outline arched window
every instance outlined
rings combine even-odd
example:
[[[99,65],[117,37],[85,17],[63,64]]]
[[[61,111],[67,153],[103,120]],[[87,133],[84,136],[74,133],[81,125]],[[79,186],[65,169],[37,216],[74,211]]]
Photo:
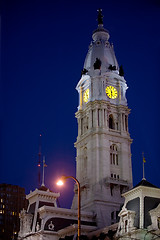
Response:
[[[110,146],[110,163],[114,165],[119,165],[118,153],[118,149],[117,145],[113,144]]]
[[[111,115],[113,114],[109,115],[109,127],[110,129],[114,129],[114,124],[113,115]]]

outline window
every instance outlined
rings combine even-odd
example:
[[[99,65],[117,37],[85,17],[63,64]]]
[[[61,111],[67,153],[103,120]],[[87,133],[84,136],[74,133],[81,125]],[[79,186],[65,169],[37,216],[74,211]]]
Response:
[[[118,154],[116,154],[116,165],[118,165]]]
[[[112,164],[112,153],[110,153],[110,164]]]
[[[127,228],[128,220],[125,220],[125,232],[127,232]]]
[[[119,211],[115,211],[111,212],[111,224],[113,224],[117,222],[118,222],[119,218],[118,213],[119,215]]]
[[[110,115],[109,116],[109,127],[110,129],[114,129],[114,125],[113,116],[112,114]]]
[[[119,175],[115,174],[116,173],[111,173],[111,178],[118,179],[119,181]]]
[[[128,117],[129,116],[125,115],[125,130],[128,131]]]
[[[113,154],[113,163],[115,166],[115,154]]]
[[[86,128],[88,131],[88,118],[87,116]]]
[[[115,211],[111,212],[111,218],[113,221],[114,217],[114,212]]]
[[[100,126],[100,109],[98,109],[98,126]]]
[[[114,185],[110,184],[110,191],[112,197],[113,195],[113,186]]]
[[[114,165],[118,165],[119,164],[118,161],[118,149],[117,145],[113,144],[110,146],[110,163]]]

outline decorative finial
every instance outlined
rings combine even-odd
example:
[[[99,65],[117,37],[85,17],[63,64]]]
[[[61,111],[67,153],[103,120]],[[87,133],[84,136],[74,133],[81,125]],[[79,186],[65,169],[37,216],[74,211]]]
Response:
[[[144,153],[142,153],[143,163],[143,179],[141,180],[147,180],[145,178],[145,174],[144,163],[146,163],[146,160],[144,156]]]
[[[98,10],[98,20],[97,18],[98,22],[98,25],[103,25],[103,20],[102,9],[98,9],[97,12]]]

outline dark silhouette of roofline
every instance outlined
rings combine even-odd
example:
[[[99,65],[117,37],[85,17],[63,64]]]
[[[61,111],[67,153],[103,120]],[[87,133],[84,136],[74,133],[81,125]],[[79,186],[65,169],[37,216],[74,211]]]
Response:
[[[133,189],[138,188],[136,187],[142,186],[154,188],[158,188],[158,187],[152,184],[145,179],[142,179],[137,185],[133,187]]]

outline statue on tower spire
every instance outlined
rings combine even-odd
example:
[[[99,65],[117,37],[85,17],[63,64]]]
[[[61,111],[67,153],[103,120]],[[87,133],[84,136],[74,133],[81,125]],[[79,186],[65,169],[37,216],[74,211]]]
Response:
[[[102,9],[98,9],[97,12],[98,10],[98,20],[97,18],[98,22],[98,25],[103,25],[103,20]]]

